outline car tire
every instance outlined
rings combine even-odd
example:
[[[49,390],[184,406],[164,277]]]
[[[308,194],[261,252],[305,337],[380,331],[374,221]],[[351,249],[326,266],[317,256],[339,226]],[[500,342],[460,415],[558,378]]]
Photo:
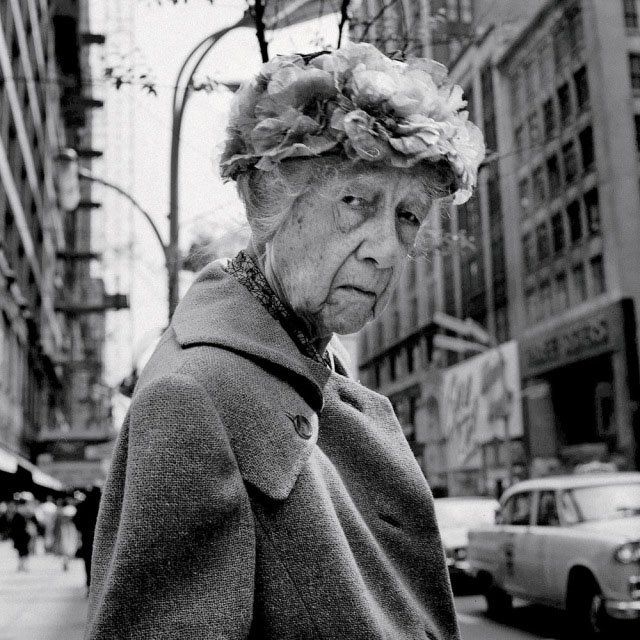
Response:
[[[605,633],[607,625],[607,617],[604,609],[602,595],[599,586],[594,578],[585,576],[579,580],[575,580],[571,586],[567,598],[567,610],[571,627],[578,633],[576,637],[585,638],[600,638]]]
[[[490,616],[495,617],[501,617],[508,613],[512,607],[512,596],[501,588],[491,583],[485,590],[485,597],[487,605],[487,611]]]

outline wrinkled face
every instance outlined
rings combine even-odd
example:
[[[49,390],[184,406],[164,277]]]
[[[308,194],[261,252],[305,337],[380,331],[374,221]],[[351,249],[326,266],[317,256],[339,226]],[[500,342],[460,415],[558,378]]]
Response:
[[[331,177],[320,187],[313,188],[294,203],[290,216],[267,246],[267,272],[280,295],[298,315],[307,321],[319,338],[333,333],[346,334],[357,331],[382,311],[401,272],[420,226],[428,214],[431,202],[425,191],[424,168],[403,169],[370,167],[364,168],[348,167]]]

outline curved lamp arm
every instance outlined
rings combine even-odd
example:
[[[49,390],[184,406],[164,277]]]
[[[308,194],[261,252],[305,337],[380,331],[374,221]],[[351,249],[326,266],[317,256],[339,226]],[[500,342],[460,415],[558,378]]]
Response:
[[[95,176],[85,169],[79,167],[78,174],[80,178],[88,181],[97,183],[107,187],[117,192],[131,203],[146,219],[159,242],[164,254],[165,260],[168,266],[169,251],[169,247],[164,241],[153,219],[150,215],[139,203],[134,197],[122,188],[102,178]]]
[[[178,257],[179,213],[178,183],[179,179],[179,147],[182,122],[185,108],[189,95],[191,79],[206,56],[216,43],[227,33],[239,27],[251,26],[253,22],[250,11],[246,10],[241,18],[235,23],[211,34],[201,41],[189,54],[180,69],[174,90],[172,108],[172,129],[170,159],[170,189],[169,206],[170,238],[168,248],[169,288],[169,312],[171,316],[179,299],[178,283],[179,263]]]

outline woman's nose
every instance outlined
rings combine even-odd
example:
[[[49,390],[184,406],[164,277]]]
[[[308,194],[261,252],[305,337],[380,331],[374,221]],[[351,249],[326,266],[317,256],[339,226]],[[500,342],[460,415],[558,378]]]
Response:
[[[395,214],[395,208],[386,207],[369,220],[367,225],[363,225],[364,237],[358,249],[357,257],[362,260],[371,260],[375,262],[378,268],[385,269],[394,267],[403,256],[405,252],[397,234]]]

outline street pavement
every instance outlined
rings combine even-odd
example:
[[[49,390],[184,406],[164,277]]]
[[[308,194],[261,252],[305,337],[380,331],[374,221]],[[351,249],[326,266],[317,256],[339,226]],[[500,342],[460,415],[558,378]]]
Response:
[[[455,603],[462,640],[523,640],[540,639],[551,640],[568,639],[563,615],[555,610],[526,604],[517,600],[514,603],[514,609],[504,620],[496,620],[489,617],[486,613],[486,604],[484,598],[479,595],[456,596]]]
[[[0,542],[0,640],[81,640],[86,614],[86,607],[84,567],[82,560],[76,559],[71,562],[67,572],[62,571],[62,563],[60,558],[41,552],[29,558],[29,572],[17,572],[17,556],[10,542]]]
[[[63,573],[61,559],[41,552],[30,558],[28,573],[16,572],[17,558],[10,542],[0,542],[0,640],[81,640],[86,614],[87,603],[85,595],[83,562],[78,559],[72,561],[68,571]],[[487,616],[484,598],[470,590],[457,594],[455,601],[462,640],[530,640],[534,639],[557,640],[573,640],[571,633],[567,633],[566,623],[562,613],[553,610],[527,604],[516,600],[514,609],[505,619],[495,620]]]

